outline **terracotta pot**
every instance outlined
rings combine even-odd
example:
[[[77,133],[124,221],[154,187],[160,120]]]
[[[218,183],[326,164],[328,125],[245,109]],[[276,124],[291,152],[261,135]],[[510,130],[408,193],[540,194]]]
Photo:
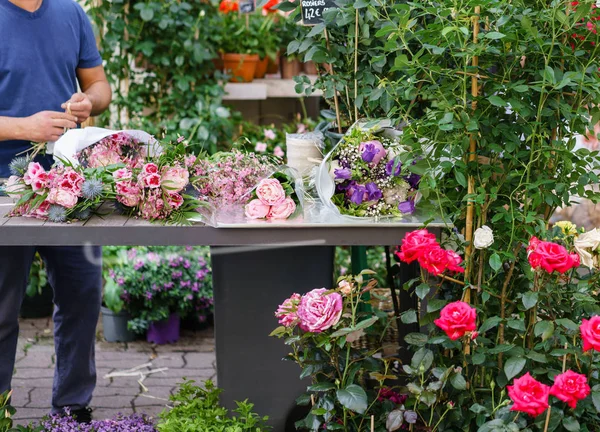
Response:
[[[219,56],[212,59],[212,62],[214,66],[216,71],[222,71],[223,69],[223,60],[222,55],[219,55]]]
[[[280,56],[278,52],[274,60],[269,57],[268,58],[267,74],[277,74],[280,70]]]
[[[251,82],[253,81],[259,56],[255,54],[237,54],[229,53],[223,55],[223,66],[226,73],[231,74],[230,82]]]
[[[267,72],[267,70],[269,62],[269,57],[265,55],[265,58],[261,59],[257,62],[255,74],[255,79],[260,79],[264,78]]]
[[[317,75],[317,70],[316,66],[314,62],[310,61],[303,64],[303,69],[305,74],[310,75]]]
[[[299,60],[295,59],[289,60],[291,59],[282,59],[281,63],[282,79],[291,79],[296,76],[300,75],[302,71],[302,66]]]

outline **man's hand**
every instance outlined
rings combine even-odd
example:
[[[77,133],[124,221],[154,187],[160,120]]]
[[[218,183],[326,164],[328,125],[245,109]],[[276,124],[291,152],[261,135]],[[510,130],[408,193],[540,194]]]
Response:
[[[90,116],[92,112],[93,104],[88,95],[84,93],[76,93],[72,95],[70,100],[62,104],[61,107],[66,110],[70,109],[70,113],[77,118],[77,122],[81,123],[85,122]]]
[[[78,119],[75,116],[60,112],[47,111],[43,111],[23,119],[24,133],[24,139],[33,142],[42,142],[55,141],[59,139],[66,129],[72,129],[77,127],[76,123]]]

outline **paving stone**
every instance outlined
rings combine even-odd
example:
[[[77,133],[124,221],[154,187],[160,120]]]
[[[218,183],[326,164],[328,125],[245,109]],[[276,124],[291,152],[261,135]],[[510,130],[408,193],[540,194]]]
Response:
[[[52,388],[40,388],[36,386],[30,393],[30,402],[27,406],[27,412],[31,409],[43,409],[50,410],[51,406],[51,402]]]
[[[186,367],[189,368],[201,369],[208,368],[213,368],[213,365],[216,359],[216,355],[213,353],[205,353],[195,352],[193,353],[186,353],[185,355]]]
[[[184,359],[185,354],[181,353],[177,354],[174,353],[170,355],[162,355],[152,360],[152,367],[155,368],[169,367],[170,368],[183,368],[186,363]]]
[[[11,399],[11,405],[17,408],[21,408],[26,406],[30,402],[29,397],[29,390],[25,388],[13,388],[13,391]]]
[[[37,378],[33,379],[29,378],[28,379],[20,378],[12,378],[12,384],[13,388],[23,388],[30,389],[34,387],[37,388],[52,388],[53,383],[53,379],[50,377],[46,378]]]
[[[49,378],[53,377],[54,373],[54,368],[22,368],[16,367],[16,373],[13,375],[13,379],[32,379],[45,378]]]
[[[94,407],[120,409],[118,408],[130,407],[133,397],[129,395],[115,395],[111,396],[103,396],[93,397],[92,404]]]
[[[48,414],[50,410],[47,408],[29,408],[26,410],[21,410],[16,412],[14,419],[18,425],[26,425],[32,422],[39,422],[42,418]]]
[[[99,359],[96,360],[97,366],[100,366],[117,370],[126,370],[131,369],[146,363],[151,363],[151,359],[149,357],[141,358],[128,358],[126,354],[123,354],[122,358],[113,360]]]
[[[27,355],[16,361],[15,367],[19,369],[22,368],[54,368],[54,362],[52,353],[48,352],[41,352],[39,353],[31,353],[31,355]]]
[[[133,403],[136,408],[148,406],[165,406],[170,403],[168,400],[172,389],[168,387],[160,388],[156,387],[154,388],[150,388],[150,392],[139,395],[133,400]],[[138,412],[142,412],[144,410],[138,410]]]
[[[113,387],[97,386],[94,392],[94,397],[119,396],[129,396],[133,398],[134,396],[138,395],[140,391],[139,387]]]

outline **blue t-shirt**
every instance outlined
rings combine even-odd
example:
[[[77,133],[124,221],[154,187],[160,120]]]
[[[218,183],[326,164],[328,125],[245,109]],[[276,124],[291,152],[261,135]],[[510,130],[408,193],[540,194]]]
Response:
[[[45,110],[64,111],[61,107],[77,90],[77,81],[76,70],[80,68],[92,68],[102,64],[90,22],[80,5],[73,0],[44,0],[38,10],[32,13],[25,10],[6,0],[0,0],[0,116],[13,117],[26,117]],[[29,148],[31,143],[20,141],[0,141],[0,178],[9,176],[8,165],[17,154]]]

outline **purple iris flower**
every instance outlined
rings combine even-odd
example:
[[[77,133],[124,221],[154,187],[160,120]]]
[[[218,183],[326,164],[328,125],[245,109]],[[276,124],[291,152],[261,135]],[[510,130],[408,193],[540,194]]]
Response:
[[[378,200],[382,198],[382,193],[375,183],[371,182],[366,185],[366,190],[368,198],[367,197],[368,201],[374,201]]]
[[[404,177],[404,178],[409,184],[413,189],[416,189],[418,187],[421,177],[420,175],[413,173],[412,173],[408,176]]]
[[[368,143],[364,144],[364,149],[362,155],[362,160],[368,163],[374,162],[373,161],[376,156],[380,151],[373,143]]]
[[[351,195],[350,200],[353,204],[360,205],[362,204],[364,200],[365,194],[367,190],[364,186],[360,185],[355,185],[355,186],[347,191],[352,194]]]
[[[388,176],[399,176],[401,172],[402,164],[394,159],[392,159],[386,164],[385,171]],[[395,168],[394,167],[395,164],[397,164]]]
[[[398,208],[399,211],[404,214],[411,214],[414,212],[415,208],[415,204],[413,199],[409,199],[409,200],[399,203]]]
[[[334,172],[336,181],[337,180],[350,180],[352,175],[352,171],[349,169],[335,169]]]

